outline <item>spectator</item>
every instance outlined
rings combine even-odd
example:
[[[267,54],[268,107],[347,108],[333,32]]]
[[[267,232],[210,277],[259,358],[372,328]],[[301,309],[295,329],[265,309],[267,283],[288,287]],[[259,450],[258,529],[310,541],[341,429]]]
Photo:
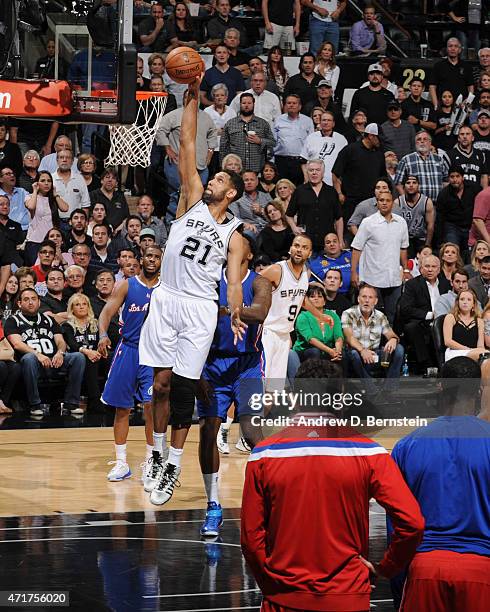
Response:
[[[96,294],[90,298],[91,305],[96,319],[99,319],[101,311],[106,304],[111,295],[115,285],[115,278],[113,273],[108,270],[101,270],[97,273],[95,285],[96,289]],[[116,347],[120,340],[119,325],[119,317],[117,313],[110,321],[108,330],[108,334],[112,347]]]
[[[271,201],[271,197],[267,194],[257,189],[258,185],[258,177],[257,172],[250,170],[245,170],[242,176],[244,183],[244,192],[243,196],[231,204],[229,208],[233,214],[242,220],[244,224],[244,230],[248,233],[259,234],[266,224],[266,220],[264,216],[264,207]]]
[[[142,57],[138,55],[137,62],[137,72],[136,87],[137,91],[149,91],[149,79],[143,76],[144,74],[144,61]]]
[[[67,301],[63,298],[63,293],[65,281],[65,277],[62,270],[56,268],[52,268],[47,271],[46,278],[46,282],[47,292],[41,298],[39,312],[48,316],[60,325],[66,321],[68,317],[67,308]]]
[[[138,275],[140,272],[140,265],[138,259],[136,259],[133,252],[131,259],[123,263],[122,270],[122,279],[127,279],[134,276]]]
[[[153,229],[147,227],[141,230],[139,237],[140,256],[144,255],[148,247],[156,245],[155,237],[156,239],[155,233]]]
[[[68,69],[67,61],[58,53],[58,71],[56,75],[55,70],[56,63],[55,52],[55,40],[51,38],[46,41],[46,54],[37,60],[34,70],[33,78],[40,79],[65,79]]]
[[[23,165],[22,160],[22,154],[19,146],[6,138],[8,128],[6,120],[2,118],[0,121],[0,169],[8,167],[12,169],[17,177],[19,177],[21,173]]]
[[[479,310],[475,293],[471,289],[467,289],[460,292],[456,299],[452,312],[445,316],[443,329],[444,339],[444,343],[446,347],[445,356],[446,362],[456,357],[467,357],[475,361],[479,360],[481,355],[486,353],[484,341],[484,323]]]
[[[444,90],[441,95],[440,102],[434,116],[436,126],[433,140],[434,146],[445,151],[452,149],[456,143],[457,139],[452,132],[454,125],[451,124],[452,114],[454,110],[454,99],[452,93],[448,90]],[[449,130],[450,134],[446,134]]]
[[[141,45],[139,51],[154,52],[164,52],[168,50],[171,45],[171,35],[165,23],[163,7],[158,4],[153,4],[151,8],[151,16],[140,22],[138,29],[138,34]]]
[[[403,196],[403,185],[408,175],[417,176],[419,180],[420,192],[428,197],[435,202],[443,186],[443,183],[447,181],[447,172],[442,157],[436,153],[431,153],[431,137],[427,131],[421,131],[416,134],[415,141],[415,145],[416,151],[405,156],[400,160],[395,177],[395,184],[399,194]]]
[[[87,235],[87,226],[88,222],[87,215],[84,209],[75,209],[70,216],[69,222],[70,232],[66,235],[65,242],[65,246],[70,252],[75,244],[86,243],[90,248],[92,245],[92,241],[91,237]]]
[[[100,411],[100,400],[101,392],[99,384],[99,373],[101,366],[101,355],[97,349],[99,339],[98,326],[89,298],[84,293],[74,295],[69,299],[67,310],[69,319],[61,326],[63,336],[70,354],[82,354],[85,359],[85,366],[83,380],[83,384],[88,396],[88,410]]]
[[[475,203],[473,211],[473,222],[470,231],[468,244],[472,247],[477,239],[484,239],[490,246],[490,187],[487,188],[479,192],[475,199]]]
[[[455,100],[461,94],[465,100],[469,92],[470,93],[474,92],[473,77],[471,68],[467,63],[460,59],[462,48],[458,38],[448,38],[446,47],[447,53],[447,57],[435,63],[432,71],[431,82],[429,88],[431,100],[435,109],[438,105],[438,100],[442,94],[443,88],[450,90]]]
[[[36,273],[31,269],[33,268],[23,266],[23,267],[16,269],[15,275],[18,281],[18,292],[19,292],[26,288],[34,288],[37,281]]]
[[[421,263],[424,258],[433,254],[432,248],[424,245],[417,251],[416,257],[408,259],[408,266],[409,272],[411,277],[414,278],[420,275],[420,271]]]
[[[355,236],[363,219],[370,216],[376,212],[377,212],[377,200],[380,194],[386,192],[390,192],[390,184],[388,178],[381,178],[375,183],[374,196],[362,201],[356,206],[352,215],[348,221],[347,224],[349,231]]]
[[[97,159],[92,153],[82,153],[78,159],[77,167],[84,180],[88,190],[89,194],[94,191],[100,188],[101,184],[99,177],[95,174]]]
[[[490,89],[483,89],[478,92],[478,103],[473,106],[473,110],[470,114],[468,121],[472,129],[475,129],[477,125],[477,121],[479,113],[482,110],[487,111],[487,113],[490,113]]]
[[[0,296],[0,322],[4,323],[7,318],[13,314],[17,308],[16,297],[18,292],[19,284],[17,278],[14,274],[11,274],[6,283],[4,292]]]
[[[267,223],[260,233],[258,238],[260,245],[259,250],[270,258],[272,263],[288,259],[290,247],[293,239],[293,235],[286,219],[284,211],[280,202],[273,200],[265,205],[263,213]]]
[[[273,129],[275,119],[281,115],[281,105],[277,95],[265,90],[266,84],[266,78],[263,72],[258,72],[251,76],[251,89],[246,90],[244,93],[250,93],[253,97],[255,101],[254,112],[256,116],[266,120]],[[237,115],[240,111],[241,93],[235,96],[230,105],[230,107]]]
[[[18,303],[21,314],[12,316],[5,322],[5,334],[15,350],[22,368],[22,374],[30,409],[31,415],[41,417],[44,413],[42,409],[38,386],[39,380],[49,378],[57,371],[66,376],[65,393],[64,397],[65,407],[73,414],[80,414],[80,391],[85,366],[83,354],[75,353],[66,353],[66,345],[59,325],[48,316],[39,312],[40,302],[39,297],[33,289],[25,289],[19,293]]]
[[[274,82],[279,90],[280,94],[283,94],[287,82],[289,78],[289,74],[284,65],[283,52],[279,46],[274,46],[269,49],[266,67],[266,73],[268,78]]]
[[[420,192],[420,188],[418,176],[408,175],[403,183],[404,193],[394,200],[394,206],[393,213],[402,216],[407,223],[409,234],[409,239],[408,258],[414,258],[423,245],[431,246],[434,234],[435,218],[435,210],[432,200]]]
[[[56,245],[50,241],[46,240],[39,244],[39,258],[40,264],[32,266],[32,269],[36,275],[37,282],[35,288],[39,295],[44,295],[46,292],[46,285],[45,281],[47,272],[51,269],[55,256],[56,250]],[[41,288],[41,291],[37,290]]]
[[[301,164],[305,182],[307,181],[307,161],[314,159],[320,159],[324,162],[325,170],[323,179],[326,184],[332,186],[332,170],[340,152],[348,143],[344,136],[335,131],[335,122],[333,112],[326,111],[321,115],[320,130],[312,133],[304,140],[304,145],[301,151],[301,158],[306,162]]]
[[[95,271],[90,268],[91,256],[91,247],[87,244],[76,244],[72,250],[72,254],[75,265],[81,267],[84,271],[84,277],[83,292],[90,297],[94,294],[95,290],[94,286],[95,282]]]
[[[481,47],[478,52],[478,65],[473,67],[473,76],[475,85],[478,90],[478,88],[480,75],[482,71],[488,71],[490,68],[490,47]]]
[[[460,129],[457,137],[458,141],[454,148],[446,152],[447,160],[445,158],[446,168],[446,172],[450,167],[460,167],[464,172],[464,180],[467,184],[484,188],[488,187],[488,161],[484,151],[476,150],[473,146],[475,137],[470,127],[462,126]]]
[[[64,201],[62,197],[55,193],[53,186],[53,180],[49,172],[41,171],[37,182],[33,184],[33,190],[25,202],[25,206],[29,210],[31,218],[27,234],[25,249],[25,260],[28,265],[32,265],[36,261],[37,253],[46,233],[54,226],[59,228],[60,220],[58,211],[68,212],[68,204]]]
[[[237,117],[229,120],[225,125],[220,144],[220,160],[222,161],[225,156],[232,151],[239,155],[245,168],[259,173],[263,167],[267,156],[268,149],[273,149],[275,142],[269,123],[265,120],[255,116],[254,111],[255,100],[251,93],[242,93],[240,97],[240,112]]]
[[[361,55],[365,56],[376,55],[382,55],[386,50],[387,45],[382,24],[377,21],[376,12],[374,7],[366,5],[363,11],[363,19],[354,23],[350,30],[349,49],[353,55]]]
[[[476,90],[479,91],[486,89],[490,89],[490,68],[481,71],[478,75]]]
[[[67,266],[72,264],[73,260],[72,255],[65,250],[63,234],[61,232],[59,228],[54,227],[45,235],[44,240],[49,240],[53,242],[56,246],[56,253],[55,258],[53,262],[53,267],[61,268],[64,270]],[[38,262],[36,260],[36,265]]]
[[[448,3],[448,16],[454,24],[455,35],[460,41],[466,57],[468,56],[468,48],[472,48],[474,53],[479,50],[481,45],[480,32],[484,30],[485,26],[485,13],[488,13],[489,4],[486,0],[482,1],[470,6],[469,3],[462,0],[454,0]]]
[[[39,176],[38,169],[40,162],[40,157],[38,152],[34,150],[28,150],[23,157],[23,167],[18,179],[18,185],[29,193],[32,193],[32,187],[33,183],[37,182]]]
[[[435,130],[436,126],[435,110],[433,104],[422,96],[425,86],[424,81],[418,77],[414,77],[410,83],[410,95],[402,103],[402,118],[406,120],[413,125],[417,131],[424,130]]]
[[[73,155],[72,150],[60,150],[57,154],[58,169],[52,174],[54,190],[69,206],[68,211],[60,213],[61,227],[62,231],[67,229],[67,222],[72,212],[77,209],[90,207],[90,198],[85,181],[78,172],[75,173],[71,168],[73,161]]]
[[[269,50],[275,46],[279,46],[284,49],[295,50],[295,37],[299,35],[300,29],[301,8],[299,0],[262,0],[261,8],[264,19],[265,30],[264,37],[264,51]]]
[[[120,236],[113,241],[112,248],[117,252],[121,250],[131,250],[133,254],[138,259],[140,255],[139,240],[139,235],[142,229],[142,223],[140,217],[135,215],[129,215],[125,221],[124,224],[126,231],[124,236]]]
[[[117,253],[116,261],[118,265],[119,269],[115,275],[115,280],[116,282],[124,279],[125,277],[123,269],[126,263],[134,258],[134,254],[132,250],[128,248],[121,248]]]
[[[384,57],[379,59],[379,63],[382,68],[382,77],[381,86],[385,89],[390,92],[397,101],[401,103],[401,101],[398,97],[398,86],[394,83],[389,80],[391,76],[391,72],[393,65],[393,61],[388,57]],[[367,81],[361,85],[361,88],[368,87],[369,85],[369,81]],[[404,91],[402,87],[402,91]]]
[[[490,157],[490,110],[480,110],[477,117],[477,124],[473,131],[475,137],[474,148],[485,153],[486,157]]]
[[[266,161],[259,176],[259,180],[258,189],[269,195],[273,200],[275,197],[275,189],[276,183],[278,179],[278,172],[275,164],[270,161]]]
[[[309,52],[302,55],[299,64],[299,73],[289,78],[284,89],[284,94],[283,98],[286,99],[289,94],[294,93],[300,97],[303,109],[306,109],[309,102],[315,102],[317,97],[316,92],[316,88],[322,79],[319,75],[314,72],[316,57]]]
[[[367,124],[367,119],[366,114],[364,110],[355,111],[350,120],[350,127],[347,127],[345,135],[349,143],[355,142],[360,140],[364,137],[365,131]]]
[[[115,250],[110,242],[111,236],[111,230],[106,224],[102,223],[94,226],[93,231],[93,244],[91,248],[91,256],[89,265],[90,271],[96,274],[102,269],[117,270],[117,265],[116,261]]]
[[[359,286],[359,280],[367,283],[377,288],[384,305],[384,311],[389,321],[393,325],[397,303],[401,293],[401,287],[400,264],[404,271],[407,270],[407,249],[409,244],[407,224],[402,217],[392,214],[393,200],[391,193],[383,192],[378,197],[378,211],[362,221],[352,243],[352,261],[351,284],[355,287]]]
[[[90,200],[93,207],[96,203],[102,203],[106,210],[106,221],[111,227],[115,235],[119,234],[123,227],[125,220],[129,214],[129,207],[124,194],[118,187],[118,179],[116,170],[113,168],[106,168],[101,175],[101,188],[91,192]]]
[[[22,229],[20,223],[13,221],[10,217],[10,201],[7,195],[0,195],[0,234],[3,248],[2,259],[7,258],[1,265],[5,265],[5,263],[12,264],[19,266],[23,266],[23,258],[20,250],[24,242],[25,233]]]
[[[440,316],[448,314],[453,308],[455,304],[457,296],[463,291],[468,290],[468,286],[469,276],[466,270],[457,269],[452,273],[451,282],[451,289],[437,298],[435,303],[434,312],[434,318],[438,318]]]
[[[343,285],[341,269],[332,268],[328,270],[324,279],[324,286],[327,300],[326,304],[329,309],[335,311],[340,318],[343,312],[351,307],[351,301],[349,295],[347,294],[339,292]]]
[[[481,306],[485,308],[488,302],[490,287],[490,256],[486,256],[481,260],[479,274],[470,279],[467,286],[474,291]]]
[[[248,64],[250,57],[247,53],[239,50],[241,38],[241,33],[239,29],[234,27],[230,27],[225,32],[223,40],[224,43],[228,49],[230,54],[228,60],[230,66],[234,67],[240,71],[243,77],[247,77],[250,76],[250,70]]]
[[[315,72],[318,74],[331,85],[332,95],[334,95],[339,79],[340,73],[340,69],[336,62],[334,45],[331,42],[327,41],[322,43],[317,54],[316,59]]]
[[[87,235],[92,237],[93,231],[94,226],[98,224],[105,223],[108,225],[106,220],[107,212],[105,206],[101,203],[95,203],[90,210],[90,214],[89,221],[87,227]]]
[[[334,189],[323,182],[324,166],[323,160],[309,160],[307,164],[307,182],[297,188],[292,196],[286,213],[288,222],[293,232],[297,236],[305,232],[311,238],[314,254],[324,247],[324,238],[326,234],[333,232],[337,235],[341,248],[343,247],[343,224],[342,213],[338,197]]]
[[[404,348],[399,342],[398,336],[394,333],[386,316],[376,308],[378,301],[377,289],[367,284],[362,284],[359,290],[358,304],[344,311],[341,318],[343,332],[345,337],[347,362],[356,377],[366,380],[368,392],[372,393],[377,390],[371,380],[374,370],[384,353],[388,353],[391,357],[390,364],[386,373],[387,383],[385,388],[388,393],[394,391],[397,387],[404,356]],[[387,340],[382,348],[381,344],[383,337]]]
[[[369,86],[358,89],[353,95],[351,103],[351,119],[355,111],[362,109],[365,111],[368,123],[376,123],[381,124],[386,120],[388,105],[394,101],[393,94],[382,87],[383,69],[379,63],[369,65],[368,76]]]
[[[239,156],[232,153],[230,153],[224,157],[221,164],[221,168],[224,170],[229,170],[237,173],[241,175],[243,170],[243,166],[242,161]]]
[[[52,174],[57,170],[58,166],[57,153],[66,150],[72,151],[72,143],[69,137],[65,135],[60,135],[55,139],[54,146],[55,152],[48,155],[43,156],[39,166],[39,171],[47,171]],[[79,173],[78,164],[78,158],[73,158],[71,169],[73,173]]]
[[[266,85],[265,89],[269,92],[275,94],[277,97],[282,98],[282,92],[274,80],[270,78],[268,78],[266,70],[265,62],[258,56],[254,56],[249,58],[248,65],[250,70],[251,76],[245,80],[245,88],[248,89],[251,87],[251,78],[257,73],[263,74],[266,80]]]
[[[349,292],[350,288],[351,268],[351,261],[352,255],[351,251],[341,249],[338,236],[334,233],[326,233],[324,240],[324,247],[323,252],[316,257],[311,259],[309,263],[310,271],[316,280],[324,282],[328,271],[334,269],[340,271],[341,277],[341,284],[339,290],[340,294],[345,294]]]
[[[30,220],[30,215],[24,204],[29,194],[26,190],[20,187],[16,187],[16,178],[15,174],[11,168],[5,167],[0,169],[0,194],[8,197],[10,204],[9,218],[21,225],[23,231],[26,232],[28,228]]]
[[[66,269],[65,272],[66,285],[63,291],[63,299],[67,302],[72,295],[76,293],[84,293],[84,285],[86,273],[85,269],[79,265],[73,264]]]
[[[480,190],[479,186],[474,184],[465,182],[462,168],[458,166],[449,167],[449,185],[442,189],[436,201],[437,218],[440,225],[442,238],[442,242],[451,242],[459,246],[460,250],[464,258],[468,252],[468,245],[469,233],[473,220],[473,210],[476,197]]]
[[[447,282],[450,282],[454,269],[462,269],[464,265],[460,252],[459,246],[450,242],[448,242],[441,245],[439,252],[439,257],[441,264],[441,271],[440,278],[445,278]]]
[[[316,131],[320,131],[320,127],[321,117],[324,111],[322,107],[314,106],[310,114],[310,117],[313,123],[315,132]]]
[[[393,191],[394,185],[394,179],[396,174],[396,170],[398,166],[398,158],[396,154],[392,151],[385,151],[384,155],[385,157],[385,165],[387,177],[390,179],[390,186]]]
[[[279,203],[280,201],[284,213],[286,213],[289,203],[294,192],[296,188],[295,184],[288,179],[280,178],[276,185],[276,198]]]
[[[246,33],[239,19],[230,17],[231,7],[229,0],[216,0],[216,15],[214,16],[208,21],[206,26],[209,39],[206,44],[220,42],[225,38],[226,32],[229,28],[235,28],[239,31],[242,44],[245,48],[247,45],[247,38]]]
[[[214,152],[209,167],[210,174],[216,173],[219,169],[219,148],[222,134],[226,122],[235,117],[236,113],[232,108],[226,105],[228,94],[228,87],[223,83],[218,83],[211,88],[211,97],[213,101],[212,106],[207,106],[204,110],[212,119],[217,131],[217,148]]]
[[[7,340],[3,328],[1,320],[0,323],[0,415],[12,414],[13,410],[9,406],[12,395],[17,386],[21,373],[20,365],[14,361],[14,352],[11,346]]]
[[[415,150],[415,128],[407,121],[401,119],[402,108],[399,102],[393,101],[388,104],[387,109],[387,121],[381,124],[381,141],[385,150],[393,151],[399,159]]]
[[[374,191],[375,185],[378,179],[386,174],[384,155],[380,149],[378,126],[374,124],[367,124],[363,137],[360,141],[353,142],[342,149],[337,158],[332,171],[333,186],[337,192],[342,208],[345,227],[358,203],[370,197]]]
[[[187,46],[193,48],[198,48],[200,41],[200,37],[193,24],[189,9],[186,3],[177,1],[173,8],[173,12],[167,22],[167,27],[171,43],[171,48],[175,48],[181,46]]]
[[[469,278],[471,278],[475,276],[479,273],[481,261],[485,256],[490,255],[490,245],[484,240],[477,240],[474,244],[471,253],[470,260],[470,264],[465,265],[464,269],[468,272]]]
[[[334,103],[333,96],[333,90],[329,81],[322,79],[316,87],[317,100],[312,100],[300,111],[305,115],[310,116],[314,108],[318,107],[323,111],[328,111],[333,113],[334,118],[338,131],[343,134],[346,132],[347,128],[341,109],[338,105]]]
[[[306,294],[314,308],[320,313],[330,316],[333,320],[333,327],[318,319],[314,314],[304,310],[298,316],[295,323],[296,339],[293,348],[302,362],[308,359],[326,359],[336,362],[342,361],[343,337],[341,321],[337,313],[328,308],[327,300],[324,288],[314,284],[309,286]]]
[[[214,53],[214,65],[205,71],[204,77],[200,86],[200,97],[201,105],[205,107],[213,105],[211,93],[212,89],[215,85],[226,85],[228,91],[227,104],[230,104],[236,95],[244,91],[245,86],[242,74],[238,69],[230,65],[229,61],[230,53],[225,44],[221,43],[216,46]]]
[[[440,263],[437,257],[430,255],[422,259],[420,270],[420,275],[407,281],[400,299],[400,316],[404,324],[404,332],[406,341],[414,350],[418,367],[420,373],[425,373],[426,369],[435,364],[435,358],[431,336],[431,324],[434,320],[436,305],[441,295],[445,294],[449,289],[449,284],[446,279],[440,279]]]
[[[152,229],[155,234],[155,241],[158,246],[163,247],[167,240],[167,230],[163,221],[153,214],[155,210],[153,199],[148,195],[146,194],[139,197],[136,208],[136,211],[142,223],[142,229]],[[126,230],[123,229],[123,236]]]
[[[325,41],[332,43],[335,52],[339,53],[340,33],[339,20],[347,5],[346,0],[301,0],[302,5],[310,9],[309,25],[310,39],[310,52],[316,54],[321,48],[321,44]]]

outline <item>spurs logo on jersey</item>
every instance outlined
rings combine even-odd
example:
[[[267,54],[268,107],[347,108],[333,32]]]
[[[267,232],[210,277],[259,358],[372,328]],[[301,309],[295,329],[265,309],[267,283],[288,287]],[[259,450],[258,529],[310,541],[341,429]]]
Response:
[[[277,264],[281,267],[281,279],[279,284],[272,294],[272,303],[267,317],[264,323],[264,328],[280,333],[290,333],[294,328],[294,323],[299,312],[308,288],[308,274],[305,266],[299,279],[295,277],[286,261],[282,261]]]
[[[166,246],[161,269],[160,283],[172,291],[193,298],[216,300],[218,284],[220,280],[223,266],[226,262],[229,242],[233,232],[243,223],[229,212],[224,223],[218,224],[211,214],[207,205],[200,199],[189,211],[173,222]]]

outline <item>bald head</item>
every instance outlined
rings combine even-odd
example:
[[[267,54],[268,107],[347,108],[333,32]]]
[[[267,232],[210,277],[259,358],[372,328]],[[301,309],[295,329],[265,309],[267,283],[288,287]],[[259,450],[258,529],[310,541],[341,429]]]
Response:
[[[435,282],[440,271],[440,262],[439,258],[433,255],[428,255],[422,259],[420,271],[422,276],[428,281],[432,283]]]

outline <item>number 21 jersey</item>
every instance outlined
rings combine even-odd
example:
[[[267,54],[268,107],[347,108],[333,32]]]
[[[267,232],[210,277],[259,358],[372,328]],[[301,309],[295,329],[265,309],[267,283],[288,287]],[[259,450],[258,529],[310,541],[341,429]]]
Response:
[[[294,324],[301,307],[308,288],[308,273],[305,266],[299,279],[295,277],[287,261],[282,261],[277,263],[281,268],[281,279],[277,287],[273,292],[271,305],[267,317],[264,322],[264,328],[277,333],[290,333],[294,328]]]
[[[227,259],[229,241],[234,231],[242,225],[242,221],[238,219],[228,212],[226,220],[222,224],[217,223],[210,212],[207,204],[201,200],[188,211],[173,222],[166,246],[161,269],[160,284],[171,291],[187,297],[191,297],[216,301],[218,297],[217,290],[221,276],[223,266]]]

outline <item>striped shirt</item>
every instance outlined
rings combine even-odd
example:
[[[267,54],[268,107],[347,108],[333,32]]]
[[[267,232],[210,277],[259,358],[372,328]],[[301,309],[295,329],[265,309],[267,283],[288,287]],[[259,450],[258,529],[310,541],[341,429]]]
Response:
[[[418,177],[420,186],[419,191],[435,201],[439,193],[443,186],[443,182],[447,182],[448,178],[446,165],[444,164],[443,159],[440,155],[431,153],[424,159],[419,153],[415,152],[407,155],[401,159],[397,169],[394,181],[397,185],[402,184],[408,175],[414,175]]]
[[[367,322],[362,315],[359,304],[344,311],[341,319],[343,331],[347,328],[351,329],[353,334],[354,338],[360,342],[364,348],[372,350],[377,350],[380,346],[382,336],[388,333],[391,329],[390,325],[386,316],[380,311],[374,309]]]

